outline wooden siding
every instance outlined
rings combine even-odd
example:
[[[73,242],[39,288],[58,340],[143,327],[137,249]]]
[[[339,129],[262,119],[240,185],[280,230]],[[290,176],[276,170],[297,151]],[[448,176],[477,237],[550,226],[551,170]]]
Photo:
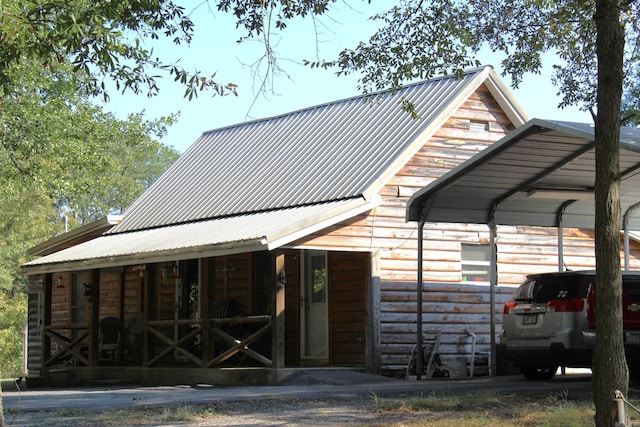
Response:
[[[369,212],[322,230],[295,243],[294,247],[368,252],[375,259],[373,275],[379,285],[380,299],[378,303],[379,319],[374,319],[377,336],[372,341],[379,347],[371,349],[379,360],[375,370],[399,370],[405,368],[411,349],[415,342],[416,316],[417,223],[405,223],[406,204],[411,195],[513,130],[513,126],[486,87],[482,86],[434,135],[424,142],[423,146],[380,191],[382,204]],[[429,223],[425,226],[423,255],[425,290],[423,305],[425,329],[439,329],[442,333],[441,357],[454,376],[466,375],[465,363],[469,360],[470,333],[476,334],[478,352],[489,352],[491,309],[488,305],[489,285],[462,282],[461,243],[489,244],[489,228],[482,224]],[[497,240],[499,285],[495,310],[497,314],[497,332],[500,332],[502,305],[527,273],[558,270],[557,230],[537,227],[499,227]],[[564,263],[570,269],[592,268],[594,264],[592,230],[564,229]],[[633,244],[633,266],[638,267],[638,244]]]
[[[43,326],[42,321],[44,314],[43,310],[44,286],[45,275],[40,275],[29,276],[28,311],[28,326],[27,334],[28,338],[27,345],[27,374],[33,375],[37,375],[41,368],[42,364],[42,346]]]
[[[215,282],[213,292],[214,300],[231,299],[235,302],[234,311],[233,315],[247,315],[252,314],[252,305],[251,284],[253,276],[252,263],[252,253],[239,254],[217,257],[215,264],[216,268],[215,275]]]
[[[118,273],[123,275],[123,291],[122,300],[120,303],[122,307],[122,318],[125,324],[128,324],[135,319],[139,319],[143,308],[142,294],[144,275],[144,271],[141,266],[127,266],[124,270],[124,272]]]
[[[122,320],[123,308],[124,303],[123,296],[124,292],[123,273],[122,268],[115,268],[111,269],[102,269],[100,272],[100,296],[99,319],[106,317],[115,317]]]
[[[441,334],[441,342],[439,350],[441,358],[447,369],[459,376],[466,375],[466,365],[470,360],[472,340],[472,333],[476,335],[476,354],[488,354],[490,350],[490,319],[491,313],[489,287],[486,283],[481,285],[469,284],[425,283],[423,295],[423,331],[439,330]],[[407,366],[411,352],[416,340],[416,309],[417,303],[415,283],[405,283],[383,282],[381,293],[381,311],[384,321],[381,327],[381,361],[384,369],[401,371]],[[502,306],[510,297],[513,291],[513,287],[501,286],[496,289],[496,302],[495,311],[499,316],[502,312]]]
[[[51,325],[67,325],[71,323],[71,312],[70,308],[71,304],[71,273],[57,273],[53,275],[53,280],[51,294]]]

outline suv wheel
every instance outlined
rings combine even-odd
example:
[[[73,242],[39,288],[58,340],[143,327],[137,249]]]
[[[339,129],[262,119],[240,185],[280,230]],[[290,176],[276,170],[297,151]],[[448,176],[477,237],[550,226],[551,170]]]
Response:
[[[547,367],[539,367],[527,365],[523,365],[525,366],[520,366],[520,370],[523,375],[528,379],[537,380],[548,380],[552,378],[555,374],[559,366]]]

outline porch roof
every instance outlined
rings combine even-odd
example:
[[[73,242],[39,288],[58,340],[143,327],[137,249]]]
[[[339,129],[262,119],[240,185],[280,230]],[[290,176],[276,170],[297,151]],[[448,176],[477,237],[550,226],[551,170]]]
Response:
[[[340,201],[240,215],[131,232],[105,235],[24,264],[22,268],[26,274],[49,273],[74,270],[100,268],[214,256],[236,253],[274,249],[343,220],[367,211],[379,204],[380,200],[377,196],[371,202],[358,197]]]

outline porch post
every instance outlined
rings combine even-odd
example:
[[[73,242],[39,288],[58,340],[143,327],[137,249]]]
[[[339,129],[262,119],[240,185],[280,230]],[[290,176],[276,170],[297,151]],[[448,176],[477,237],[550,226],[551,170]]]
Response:
[[[90,314],[88,326],[89,330],[89,353],[88,358],[89,362],[89,366],[97,366],[99,358],[99,317],[100,281],[100,269],[93,269],[91,272],[90,293],[86,296],[90,299]]]
[[[149,334],[149,327],[148,323],[150,318],[151,303],[152,299],[150,295],[151,288],[155,283],[155,279],[157,272],[156,264],[147,264],[146,266],[142,284],[143,286],[143,326],[142,347],[142,366],[147,367],[150,359],[150,354],[149,347],[150,343]]]
[[[272,333],[272,368],[284,368],[285,364],[285,318],[285,286],[286,282],[285,267],[285,254],[280,254],[275,257],[275,277],[273,281],[274,285],[273,298]]]
[[[44,288],[43,317],[43,320],[40,331],[42,339],[42,345],[41,368],[44,367],[44,362],[48,360],[51,356],[51,339],[49,335],[45,333],[45,328],[51,325],[52,311],[52,299],[53,277],[53,273],[48,273],[45,275]],[[43,375],[42,371],[40,374]]]

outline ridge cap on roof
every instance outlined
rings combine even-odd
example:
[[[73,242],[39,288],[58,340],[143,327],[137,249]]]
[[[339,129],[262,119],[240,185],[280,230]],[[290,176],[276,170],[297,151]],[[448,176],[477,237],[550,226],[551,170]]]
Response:
[[[472,74],[480,74],[484,72],[488,72],[495,71],[493,65],[484,65],[464,70],[458,78],[457,73],[450,73],[446,75],[438,76],[428,79],[408,83],[395,89],[391,88],[382,89],[368,93],[363,93],[349,97],[328,101],[318,104],[289,111],[271,116],[253,119],[212,129],[202,132],[201,137],[215,132],[272,120],[297,114],[301,112],[308,111],[340,103],[361,99],[371,98],[389,93],[394,94],[413,87],[426,84],[453,78],[460,80]]]

